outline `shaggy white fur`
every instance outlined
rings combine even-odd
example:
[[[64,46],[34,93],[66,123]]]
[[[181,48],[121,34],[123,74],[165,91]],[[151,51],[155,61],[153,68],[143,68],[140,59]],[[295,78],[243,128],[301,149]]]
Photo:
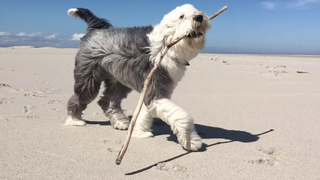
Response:
[[[151,131],[152,121],[153,123],[153,118],[149,112],[148,108],[144,105],[141,108],[141,110],[137,118],[137,119],[132,135],[132,137],[139,138],[153,137],[153,135]]]
[[[86,125],[85,121],[77,119],[74,117],[69,116],[66,120],[64,125],[69,126],[84,126]]]
[[[211,28],[210,20],[208,16],[202,12],[197,10],[193,5],[189,4],[185,4],[177,7],[169,13],[164,16],[160,24],[156,25],[153,31],[148,36],[150,43],[150,48],[152,57],[158,56],[162,49],[167,45],[177,38],[182,36],[187,33],[196,32],[201,32],[203,35],[197,38],[184,38],[171,48],[170,48],[165,56],[161,62],[163,66],[167,67],[169,73],[175,82],[176,83],[180,81],[184,75],[186,68],[183,64],[190,61],[197,56],[199,51],[204,48],[205,42],[205,37],[207,30]],[[194,15],[202,15],[203,19],[202,23],[199,23],[194,20]]]
[[[72,8],[68,10],[68,14],[70,17],[77,18],[76,14],[77,10],[76,8]]]
[[[188,114],[189,113],[168,99],[160,99],[155,101],[154,101],[152,105],[151,104],[150,112],[153,116],[158,117],[164,121],[170,126],[173,133],[177,135],[178,142],[186,149],[194,151],[196,151],[200,149],[202,145],[201,139],[198,135],[195,129],[194,123],[194,119]]]
[[[163,48],[177,38],[182,36],[187,33],[190,34],[193,32],[201,32],[202,36],[195,38],[184,38],[171,48],[168,51],[161,63],[168,71],[176,86],[178,82],[182,79],[185,73],[186,69],[185,63],[191,61],[205,45],[205,36],[207,31],[210,27],[209,17],[205,14],[197,10],[193,5],[186,4],[176,8],[169,13],[165,15],[160,24],[156,25],[153,31],[148,36],[150,43],[150,48],[152,57],[157,57]],[[184,110],[169,99],[161,99],[153,102],[148,108],[149,114],[145,108],[142,109],[138,118],[134,129],[133,136],[139,138],[152,136],[150,130],[152,122],[152,117],[157,117],[161,119],[171,126],[171,128],[178,138],[179,143],[186,149],[196,151],[200,149],[202,145],[201,139],[198,135],[195,129],[192,117]],[[200,24],[194,20],[195,15],[203,15],[203,20]]]

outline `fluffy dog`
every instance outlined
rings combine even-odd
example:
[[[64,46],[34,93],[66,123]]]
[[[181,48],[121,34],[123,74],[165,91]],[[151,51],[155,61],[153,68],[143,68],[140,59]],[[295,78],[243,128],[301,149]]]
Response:
[[[126,130],[129,125],[129,119],[124,113],[121,107],[121,102],[133,90],[140,93],[143,88],[144,82],[148,74],[155,64],[155,59],[164,47],[175,39],[188,32],[188,36],[179,42],[169,50],[163,59],[160,66],[152,77],[143,106],[137,120],[132,136],[137,138],[152,137],[151,128],[153,118],[157,117],[161,119],[169,125],[176,136],[179,142],[185,150],[196,151],[200,149],[202,145],[201,139],[196,132],[194,124],[194,119],[186,111],[170,100],[173,92],[178,83],[183,77],[190,60],[196,57],[199,51],[203,49],[205,45],[205,36],[210,26],[210,21],[208,16],[202,12],[196,9],[193,5],[185,4],[176,8],[164,16],[160,24],[140,27],[128,27],[124,28],[114,27],[110,22],[105,19],[100,18],[93,14],[90,10],[82,8],[71,9],[67,10],[70,17],[83,19],[87,24],[87,31],[81,40],[80,48],[75,57],[74,80],[74,93],[69,100],[67,104],[68,117],[65,123],[67,125],[83,126],[85,123],[82,119],[81,115],[88,105],[97,97],[102,83],[105,85],[103,96],[99,98],[98,104],[109,119],[111,124],[115,129]]]

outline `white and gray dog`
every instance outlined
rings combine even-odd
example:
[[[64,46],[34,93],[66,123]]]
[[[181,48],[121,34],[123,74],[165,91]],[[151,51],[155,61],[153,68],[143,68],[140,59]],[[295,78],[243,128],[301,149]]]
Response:
[[[142,91],[146,77],[155,64],[155,59],[162,49],[176,38],[177,38],[188,32],[188,36],[183,39],[171,48],[169,50],[163,59],[160,66],[153,76],[145,98],[143,106],[137,120],[132,136],[137,138],[152,137],[151,128],[153,118],[158,117],[168,124],[182,146],[185,150],[194,151],[198,151],[202,146],[201,138],[197,133],[194,124],[194,119],[183,109],[170,100],[173,92],[178,83],[184,75],[189,61],[196,57],[205,45],[205,36],[208,30],[211,27],[209,17],[204,13],[196,9],[193,5],[187,4],[177,7],[169,13],[164,16],[160,24],[153,26],[119,28],[114,26],[108,21],[94,15],[90,10],[82,8],[71,9],[67,10],[70,17],[83,19],[87,24],[87,33],[82,37],[80,48],[75,57],[74,80],[74,93],[69,100],[67,105],[68,117],[64,125],[84,126],[86,122],[82,120],[82,113],[91,102],[98,96],[101,84],[104,83],[105,87],[103,92],[103,96],[99,98],[98,104],[109,119],[114,129],[128,130],[129,120],[121,108],[121,102],[133,90],[140,92]]]

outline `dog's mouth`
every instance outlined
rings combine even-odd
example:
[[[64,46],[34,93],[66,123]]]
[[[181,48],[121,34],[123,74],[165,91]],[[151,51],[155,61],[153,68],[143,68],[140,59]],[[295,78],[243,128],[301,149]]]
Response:
[[[204,33],[200,32],[193,31],[191,32],[186,36],[189,38],[198,38],[204,35],[202,34]]]

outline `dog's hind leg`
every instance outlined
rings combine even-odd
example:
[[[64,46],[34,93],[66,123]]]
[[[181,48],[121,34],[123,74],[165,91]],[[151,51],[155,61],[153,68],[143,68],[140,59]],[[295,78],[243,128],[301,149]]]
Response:
[[[103,95],[98,102],[99,105],[105,114],[109,119],[111,124],[114,129],[125,130],[127,130],[130,122],[128,118],[124,113],[121,107],[122,100],[126,98],[128,94],[132,91],[131,89],[114,80],[109,80],[109,79],[104,81],[105,85],[105,91],[104,89]]]
[[[83,126],[86,124],[82,119],[82,111],[86,110],[87,104],[79,102],[79,98],[78,95],[74,94],[73,94],[68,101],[67,105],[68,117],[65,122],[65,125],[74,126]]]
[[[96,80],[89,69],[89,68],[85,69],[84,70],[85,66],[76,66],[75,71],[74,69],[75,80],[74,89],[74,93],[70,98],[68,101],[67,106],[68,117],[65,123],[65,125],[76,126],[82,126],[86,124],[82,119],[82,112],[86,109],[88,104],[92,102],[97,96],[99,92],[101,83],[101,81]]]

